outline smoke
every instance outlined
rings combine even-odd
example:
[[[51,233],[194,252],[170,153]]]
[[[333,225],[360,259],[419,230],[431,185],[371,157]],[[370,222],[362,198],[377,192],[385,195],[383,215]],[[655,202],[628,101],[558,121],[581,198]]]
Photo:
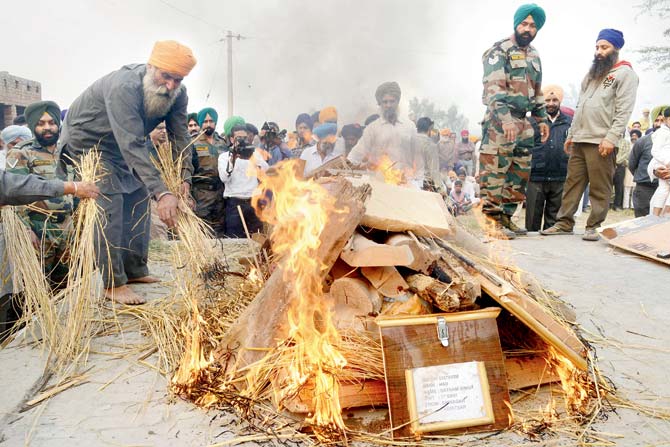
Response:
[[[265,120],[278,121],[284,128],[293,129],[295,117],[302,112],[310,113],[330,105],[337,106],[340,126],[352,122],[363,122],[368,115],[377,111],[374,95],[376,87],[384,81],[397,80],[403,91],[404,117],[408,111],[406,104],[413,93],[417,77],[434,56],[429,49],[440,45],[435,39],[434,28],[439,25],[434,8],[438,3],[421,1],[415,3],[395,2],[378,0],[361,2],[353,0],[319,1],[289,0],[248,5],[246,12],[247,19],[244,28],[232,30],[249,38],[234,42],[234,62],[235,112],[254,122],[261,123]],[[221,70],[223,82],[217,85],[217,96],[222,99],[221,105],[225,105],[225,70]]]

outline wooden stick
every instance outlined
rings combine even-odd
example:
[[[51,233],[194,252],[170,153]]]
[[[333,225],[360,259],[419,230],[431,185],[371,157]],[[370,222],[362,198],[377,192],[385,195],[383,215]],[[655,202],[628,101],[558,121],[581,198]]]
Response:
[[[240,205],[237,205],[237,209],[247,237],[251,242],[255,242],[251,239],[245,219]],[[253,254],[255,267],[259,274],[261,274],[260,263],[258,256],[257,250],[254,248],[252,243],[252,252]]]

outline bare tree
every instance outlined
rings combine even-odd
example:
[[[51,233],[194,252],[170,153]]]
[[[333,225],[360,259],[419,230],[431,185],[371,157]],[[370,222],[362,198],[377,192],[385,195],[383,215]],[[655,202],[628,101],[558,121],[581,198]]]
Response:
[[[437,106],[433,102],[426,98],[420,99],[416,97],[410,100],[409,104],[410,110],[417,119],[423,117],[428,117],[434,121],[436,127],[441,128],[447,127],[453,131],[458,132],[468,127],[468,119],[461,113],[456,105],[452,105],[445,111]]]
[[[670,44],[666,41],[664,45],[648,46],[640,48],[635,51],[641,55],[641,62],[649,69],[655,70],[666,75],[666,81],[670,82]],[[670,17],[670,0],[645,0],[636,7],[641,10],[640,14],[651,12],[661,18]],[[670,28],[663,30],[663,37],[666,39],[670,38]]]

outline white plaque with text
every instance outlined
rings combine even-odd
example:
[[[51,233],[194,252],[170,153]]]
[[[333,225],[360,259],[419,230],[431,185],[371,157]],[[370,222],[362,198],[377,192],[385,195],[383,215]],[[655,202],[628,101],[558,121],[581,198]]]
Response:
[[[415,433],[420,433],[494,423],[494,415],[492,407],[488,381],[484,362],[473,362],[450,364],[416,368],[406,371],[408,394],[408,404],[412,428]]]

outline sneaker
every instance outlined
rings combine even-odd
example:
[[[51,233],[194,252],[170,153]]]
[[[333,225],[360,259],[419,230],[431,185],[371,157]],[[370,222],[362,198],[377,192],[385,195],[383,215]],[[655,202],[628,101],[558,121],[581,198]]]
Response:
[[[528,232],[526,228],[522,228],[517,225],[512,221],[511,216],[503,214],[500,220],[501,225],[511,231],[516,235],[526,235]]]
[[[597,241],[601,238],[600,237],[596,229],[587,229],[582,237],[583,240],[588,241]]]
[[[571,230],[564,230],[559,228],[555,226],[553,226],[541,231],[540,232],[541,235],[549,236],[554,235],[571,235],[575,233]]]

